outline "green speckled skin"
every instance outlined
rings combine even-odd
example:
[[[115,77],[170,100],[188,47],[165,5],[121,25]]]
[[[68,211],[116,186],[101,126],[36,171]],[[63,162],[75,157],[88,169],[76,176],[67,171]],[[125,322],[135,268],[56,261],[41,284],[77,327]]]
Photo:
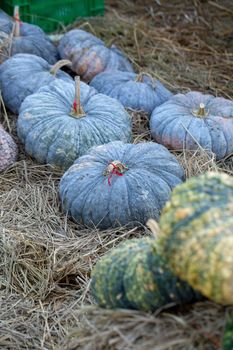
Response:
[[[186,281],[194,288],[210,299],[222,304],[233,304],[233,195],[233,178],[225,174],[209,173],[190,179],[184,184],[176,188],[173,193],[170,200],[167,204],[162,212],[160,220],[161,234],[159,238],[159,251],[165,258],[173,272]]]
[[[224,334],[223,339],[222,346],[222,350],[232,350],[233,348],[233,313],[231,313],[228,320],[226,325]]]
[[[91,290],[99,306],[106,308],[124,308],[148,311],[153,311],[160,307],[172,302],[177,304],[191,301],[200,297],[200,295],[190,288],[186,283],[181,281],[173,275],[157,252],[156,241],[151,238],[142,238],[140,239],[129,240],[122,243],[103,257],[96,265],[92,272]]]

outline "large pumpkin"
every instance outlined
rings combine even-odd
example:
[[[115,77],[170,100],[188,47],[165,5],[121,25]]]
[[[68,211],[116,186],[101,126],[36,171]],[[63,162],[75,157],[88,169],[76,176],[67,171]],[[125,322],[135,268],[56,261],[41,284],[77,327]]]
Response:
[[[18,153],[18,149],[17,146],[10,135],[6,132],[1,124],[0,125],[0,171],[4,170],[16,161]]]
[[[21,22],[17,19],[14,21],[10,21],[4,18],[0,19],[0,36],[4,41],[4,50],[0,52],[0,63],[4,61],[10,57],[18,53],[28,53],[36,55],[41,57],[51,64],[53,64],[57,61],[58,57],[58,53],[57,49],[47,35],[43,31],[42,29],[35,25],[30,24]]]
[[[216,154],[217,159],[223,158],[233,152],[233,102],[224,98],[205,95],[199,92],[190,92],[188,93],[175,95],[162,105],[158,107],[153,111],[150,122],[151,133],[156,142],[160,143],[170,149],[177,150],[197,150],[200,146],[204,149],[211,151]]]
[[[161,232],[159,238],[160,252],[165,258],[173,272],[207,297],[221,304],[233,304],[233,177],[225,174],[212,173],[208,173],[192,179],[174,189],[170,200],[166,205],[161,214],[160,223]]]
[[[111,48],[107,48],[102,40],[99,39],[92,34],[79,29],[73,29],[65,34],[60,41],[58,48],[61,57],[70,60],[72,63],[72,70],[79,75],[84,81],[88,82],[97,74],[106,70],[112,70],[133,71],[131,65],[120,50],[113,46]]]
[[[153,311],[160,307],[170,304],[180,304],[190,302],[200,297],[188,284],[178,279],[168,268],[162,257],[158,254],[155,239],[151,238],[142,238],[138,239],[128,240],[120,244],[118,247],[114,248],[99,260],[92,271],[91,278],[91,291],[98,305],[101,307],[113,309],[116,308],[122,308],[135,309],[147,311]]]
[[[158,219],[161,210],[170,195],[172,188],[181,183],[183,176],[183,170],[175,158],[167,149],[162,146],[152,142],[135,144],[125,144],[119,141],[93,148],[85,155],[77,160],[63,176],[60,185],[60,194],[64,210],[68,212],[76,221],[88,226],[98,227],[103,229],[128,224],[136,224],[140,223],[145,224],[149,218],[153,218]]]
[[[90,84],[100,92],[117,99],[125,106],[137,110],[142,110],[150,114],[151,114],[154,108],[166,101],[172,96],[172,93],[168,90],[157,80],[152,79],[151,77],[143,73],[137,74],[129,72],[124,72],[118,71],[112,72],[107,71],[99,74],[94,77]]]
[[[76,159],[86,153],[90,147],[110,142],[116,140],[121,140],[125,142],[130,142],[132,134],[130,117],[119,102],[107,96],[98,93],[95,89],[90,87],[84,83],[80,84],[81,92],[81,102],[80,104],[79,83],[76,84],[76,96],[75,93],[75,84],[72,82],[66,82],[56,78],[48,87],[42,87],[38,92],[27,97],[22,104],[20,110],[17,127],[19,139],[25,144],[25,150],[39,162],[51,164],[66,170]]]
[[[21,104],[26,97],[39,90],[43,86],[45,86],[56,79],[61,79],[65,81],[72,81],[72,78],[66,73],[60,70],[61,67],[66,64],[70,64],[70,61],[64,60],[59,61],[54,65],[52,66],[42,58],[31,54],[17,54],[4,62],[0,67],[0,82],[3,99],[7,107],[14,113],[18,113]]]

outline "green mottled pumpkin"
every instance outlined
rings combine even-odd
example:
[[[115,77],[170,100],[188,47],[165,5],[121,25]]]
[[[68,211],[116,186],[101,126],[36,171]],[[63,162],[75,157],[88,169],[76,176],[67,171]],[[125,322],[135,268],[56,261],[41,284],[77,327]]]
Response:
[[[125,241],[117,247],[113,249],[98,261],[92,272],[91,289],[93,295],[99,306],[112,309],[117,308],[124,308],[151,311],[170,303],[180,304],[185,302],[189,302],[201,296],[186,284],[173,275],[166,265],[163,258],[157,253],[156,240],[152,238],[143,238]]]
[[[222,346],[222,350],[232,350],[233,348],[233,313],[231,313],[228,318],[225,328],[223,337]]]
[[[159,251],[164,257],[172,271],[204,295],[216,302],[223,304],[233,304],[233,177],[223,174],[210,172],[195,178],[188,180],[183,184],[178,186],[173,192],[170,200],[162,211],[160,222],[161,233],[159,239]]]

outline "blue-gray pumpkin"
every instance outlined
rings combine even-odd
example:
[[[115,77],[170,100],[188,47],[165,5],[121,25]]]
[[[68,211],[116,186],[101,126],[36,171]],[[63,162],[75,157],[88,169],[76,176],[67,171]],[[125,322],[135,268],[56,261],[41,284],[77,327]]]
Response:
[[[233,152],[233,102],[224,98],[205,95],[199,92],[190,92],[186,94],[178,94],[174,96],[153,111],[150,122],[151,133],[156,142],[160,143],[170,149],[177,150],[195,150],[201,147],[206,150],[211,151],[215,154],[217,159],[221,159],[227,156]]]
[[[55,64],[58,59],[58,52],[55,46],[49,38],[43,31],[40,27],[30,24],[17,21],[10,21],[4,18],[0,20],[0,30],[1,32],[0,37],[4,42],[4,50],[1,50],[0,55],[0,62],[3,62],[10,57],[18,53],[28,53],[36,55],[41,57],[51,64]]]
[[[37,91],[43,86],[45,86],[56,79],[61,79],[65,81],[72,81],[72,78],[66,73],[60,70],[63,65],[70,64],[70,61],[66,60],[58,61],[55,65],[51,66],[49,63],[39,56],[28,54],[17,54],[0,64],[0,83],[2,94],[5,104],[12,112],[17,113],[24,99],[29,95]]]
[[[90,84],[100,92],[117,99],[126,107],[131,108],[137,110],[142,110],[150,114],[155,108],[169,99],[173,94],[167,89],[157,80],[155,80],[146,74],[143,73],[137,74],[129,72],[123,72],[119,71],[111,72],[107,71],[99,74],[94,77]]]
[[[27,96],[21,106],[17,126],[18,135],[20,139],[25,145],[26,152],[33,157],[40,163],[46,163],[54,165],[63,169],[67,169],[76,159],[86,153],[91,146],[100,145],[111,141],[120,140],[126,142],[130,142],[132,137],[131,122],[130,117],[123,107],[118,101],[107,96],[99,93],[93,88],[84,83],[80,84],[81,92],[81,104],[79,94],[79,84],[76,85],[76,95],[74,82],[66,82],[58,79],[50,83],[48,87],[42,87],[37,93]]]
[[[89,33],[79,29],[73,29],[65,34],[60,41],[58,48],[61,57],[70,60],[72,63],[72,70],[80,76],[84,82],[89,82],[97,74],[103,71],[108,70],[133,71],[132,66],[121,51],[113,45],[111,48],[107,48],[102,40]]]
[[[125,144],[119,141],[115,141],[108,144],[92,148],[89,153],[78,159],[68,170],[63,176],[60,183],[60,195],[64,211],[68,212],[76,221],[88,226],[98,227],[102,229],[128,224],[140,223],[145,224],[149,218],[158,219],[162,208],[169,197],[172,189],[177,185],[182,182],[183,176],[183,170],[173,155],[164,147],[153,142],[133,144]]]

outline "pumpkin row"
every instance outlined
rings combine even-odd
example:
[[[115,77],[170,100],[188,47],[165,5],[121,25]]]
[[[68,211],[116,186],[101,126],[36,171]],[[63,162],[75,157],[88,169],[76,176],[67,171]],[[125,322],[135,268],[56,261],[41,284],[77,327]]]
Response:
[[[231,154],[233,150],[233,140],[232,136],[233,128],[232,118],[233,114],[233,102],[226,99],[194,92],[172,96],[171,92],[160,83],[146,74],[135,74],[132,67],[121,51],[113,45],[109,50],[100,39],[91,34],[79,29],[74,29],[65,34],[60,41],[57,56],[49,55],[55,57],[50,63],[54,63],[59,55],[63,58],[70,60],[70,65],[73,71],[80,76],[84,81],[88,82],[100,92],[117,99],[126,107],[143,110],[151,115],[150,122],[151,134],[155,141],[172,150],[195,149],[201,147],[214,153],[217,159],[221,159]],[[68,75],[48,66],[47,62],[39,61],[29,63],[29,56],[25,59],[29,65],[28,69],[25,68],[24,60],[21,56],[19,59],[2,67],[2,71],[6,71],[1,80],[3,94],[7,105],[13,112],[17,113],[23,100],[28,95],[38,90],[38,88],[49,83],[56,76],[64,80],[69,79]],[[16,41],[20,50],[12,51],[13,55],[18,52],[30,52],[43,57],[38,51],[27,51],[23,46],[21,51],[19,41],[26,39],[26,43],[30,38],[24,36],[24,25],[29,28],[36,28],[36,37],[41,29],[31,25],[7,19],[4,15],[0,19],[1,27],[6,34],[10,32],[9,27],[15,26],[21,32]],[[18,65],[18,72],[20,76],[12,81],[12,77],[17,77],[15,70]],[[49,41],[48,37],[42,32],[44,36]],[[17,80],[21,80],[18,86]],[[14,40],[11,46],[14,47]]]
[[[211,172],[190,179],[176,187],[173,191],[170,199],[162,211],[156,238],[144,238],[126,241],[110,251],[98,261],[92,272],[91,291],[99,306],[107,308],[128,308],[151,311],[171,303],[180,304],[200,299],[201,295],[223,305],[233,305],[233,213],[233,177],[225,174]]]

